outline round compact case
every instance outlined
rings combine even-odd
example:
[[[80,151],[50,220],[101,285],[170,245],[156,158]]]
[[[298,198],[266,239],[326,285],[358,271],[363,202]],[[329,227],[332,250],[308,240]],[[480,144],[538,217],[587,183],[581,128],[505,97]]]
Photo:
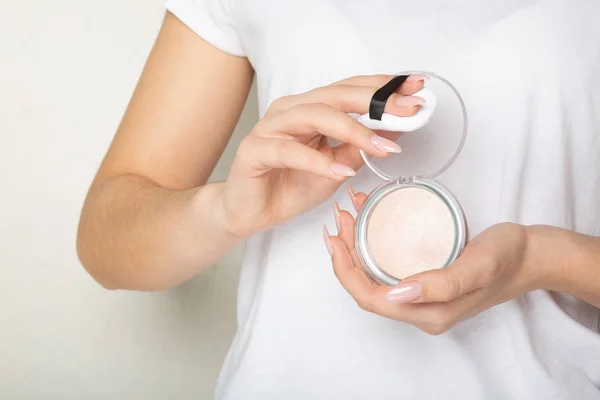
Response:
[[[463,100],[456,88],[445,78],[430,72],[413,71],[400,74],[376,92],[372,99],[369,113],[359,116],[358,120],[371,129],[401,132],[400,138],[403,150],[401,154],[388,157],[383,161],[398,171],[409,172],[397,175],[384,172],[383,168],[361,151],[365,163],[384,183],[370,193],[357,216],[355,236],[355,247],[363,267],[373,279],[380,283],[394,286],[408,276],[427,270],[447,267],[459,256],[468,239],[467,219],[459,202],[451,192],[435,179],[452,165],[459,155],[465,142],[468,129],[468,118]],[[414,94],[423,98],[425,102],[413,117],[399,117],[383,113],[387,100],[411,74],[423,74],[431,77],[425,81],[425,88]],[[456,142],[456,146],[448,146],[449,142]]]

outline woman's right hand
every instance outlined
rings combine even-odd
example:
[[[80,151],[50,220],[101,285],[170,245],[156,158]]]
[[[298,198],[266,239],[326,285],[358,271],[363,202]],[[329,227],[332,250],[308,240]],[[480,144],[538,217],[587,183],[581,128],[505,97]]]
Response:
[[[363,164],[359,149],[373,156],[384,157],[392,152],[400,152],[400,147],[395,143],[379,135],[352,118],[348,113],[362,114],[368,112],[371,96],[394,76],[376,75],[355,77],[297,95],[285,96],[273,102],[263,117],[241,143],[222,193],[222,207],[225,229],[233,235],[243,237],[259,231],[266,230],[307,211],[332,195],[343,181],[354,174]],[[412,75],[387,101],[385,112],[400,116],[411,116],[417,112],[422,99],[411,95],[423,88],[425,75]],[[343,143],[333,148],[328,143],[328,137]]]

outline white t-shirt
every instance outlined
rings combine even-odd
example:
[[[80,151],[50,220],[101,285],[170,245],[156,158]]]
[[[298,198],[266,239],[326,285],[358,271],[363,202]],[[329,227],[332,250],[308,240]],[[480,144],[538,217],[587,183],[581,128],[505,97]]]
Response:
[[[472,236],[497,222],[508,221],[524,224],[549,224],[600,237],[600,13],[600,0],[421,0],[417,1],[397,0],[169,0],[165,6],[207,41],[227,52],[248,58],[256,70],[261,116],[276,97],[303,92],[357,74],[396,73],[403,70],[431,70],[448,78],[464,96],[470,119],[469,137],[459,159],[438,179],[460,199],[469,220]],[[237,334],[222,370],[216,394],[217,399],[462,399],[600,399],[600,310],[568,296],[537,291],[491,309],[441,335],[432,337],[412,326],[362,311],[336,280],[320,233],[323,222],[334,228],[331,200],[306,214],[248,240],[239,290]],[[381,182],[364,167],[350,182],[357,190],[368,192]],[[351,210],[345,183],[332,198]]]

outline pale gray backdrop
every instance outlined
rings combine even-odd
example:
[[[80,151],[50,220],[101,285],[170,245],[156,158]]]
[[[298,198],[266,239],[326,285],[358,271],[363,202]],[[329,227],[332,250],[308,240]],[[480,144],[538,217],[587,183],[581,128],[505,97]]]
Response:
[[[160,0],[112,0],[92,1],[70,0],[0,0],[0,399],[210,399],[217,375],[235,329],[235,293],[242,248],[235,249],[215,267],[176,289],[154,294],[103,291],[84,271],[78,262],[75,251],[75,237],[80,208],[89,184],[113,135],[129,99],[162,20],[164,10]],[[254,91],[231,143],[213,175],[213,179],[224,179],[239,139],[255,124],[257,112]]]

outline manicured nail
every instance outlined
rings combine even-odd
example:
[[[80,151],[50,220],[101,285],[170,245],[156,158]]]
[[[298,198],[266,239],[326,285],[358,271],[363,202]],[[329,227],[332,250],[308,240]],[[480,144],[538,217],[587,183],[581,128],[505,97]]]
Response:
[[[399,145],[392,141],[377,135],[372,135],[370,141],[378,150],[390,153],[399,153],[402,151]]]
[[[334,201],[334,217],[336,225],[338,232],[338,234],[341,229],[340,218],[340,209],[338,204],[337,201]]]
[[[423,74],[411,74],[407,79],[407,81],[423,81],[428,80],[431,78],[427,75]]]
[[[329,236],[330,236],[329,232],[326,226],[327,225],[323,225],[323,234],[325,243],[327,250],[331,257],[333,254],[333,249],[331,241]]]
[[[422,284],[416,282],[399,283],[394,289],[388,292],[387,296],[388,300],[393,301],[399,303],[408,303],[416,300],[422,297],[423,289]]]
[[[350,186],[348,186],[348,188],[349,196],[354,207],[357,212],[359,211],[359,207],[357,202],[355,193],[352,187]]]
[[[351,168],[345,165],[337,163],[335,163],[330,166],[330,170],[336,175],[340,176],[349,177],[356,175],[356,171],[355,171]]]
[[[418,96],[397,96],[396,99],[396,104],[401,107],[412,107],[424,104],[425,100],[422,98]]]

